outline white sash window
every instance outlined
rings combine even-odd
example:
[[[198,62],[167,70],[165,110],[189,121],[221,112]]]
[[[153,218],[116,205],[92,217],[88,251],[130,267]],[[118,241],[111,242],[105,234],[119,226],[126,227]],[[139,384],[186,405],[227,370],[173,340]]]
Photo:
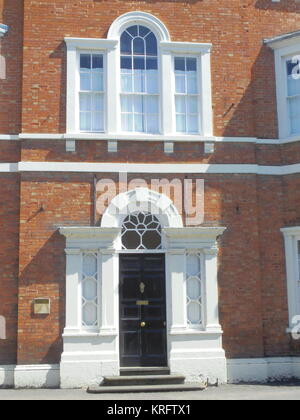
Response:
[[[67,134],[78,138],[91,139],[119,139],[133,140],[142,138],[160,140],[169,135],[169,140],[181,138],[183,134],[188,139],[199,135],[212,137],[212,114],[210,54],[212,45],[207,43],[172,42],[168,31],[164,24],[155,17],[147,13],[139,12],[130,12],[119,17],[112,23],[106,39],[96,38],[65,38],[67,49]]]
[[[296,134],[300,134],[300,55],[292,60],[288,60],[286,64],[287,66],[287,94],[288,108],[290,123],[290,131],[292,135]]]
[[[80,131],[91,132],[99,132],[104,131],[104,91],[103,68],[103,55],[99,54],[81,53],[79,58],[80,88],[79,95]]]
[[[197,58],[193,57],[175,57],[174,60],[175,84],[175,99],[176,121],[176,132],[183,133],[194,134],[199,132],[199,106],[198,104],[199,100],[198,95],[199,91],[198,82]]]
[[[122,131],[129,132],[159,133],[159,88],[157,46],[157,41],[155,36],[148,28],[139,25],[135,25],[128,28],[123,33],[120,40],[121,56],[120,62],[121,66],[121,119]]]

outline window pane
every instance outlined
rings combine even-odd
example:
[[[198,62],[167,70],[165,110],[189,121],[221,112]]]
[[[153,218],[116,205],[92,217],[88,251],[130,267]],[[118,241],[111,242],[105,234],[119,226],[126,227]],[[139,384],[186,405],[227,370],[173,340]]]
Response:
[[[143,115],[141,114],[135,114],[134,117],[134,131],[139,132],[144,132],[143,117]]]
[[[135,26],[132,26],[127,29],[127,32],[134,37],[136,37],[138,34],[138,28],[135,24]]]
[[[91,74],[89,73],[81,73],[80,76],[80,90],[91,90]]]
[[[92,131],[103,131],[104,127],[103,122],[103,113],[99,112],[93,112],[92,115]]]
[[[300,96],[299,96],[289,100],[289,110],[291,122],[291,134],[296,134],[300,133]]]
[[[132,112],[132,108],[133,104],[132,103],[133,97],[129,96],[122,95],[121,98],[121,111],[124,112]]]
[[[92,104],[92,110],[97,111],[103,111],[103,95],[101,94],[95,94],[97,95],[93,95]]]
[[[187,113],[197,113],[198,111],[198,97],[192,96],[191,97],[187,97]]]
[[[132,73],[130,70],[129,74],[127,71],[121,70],[121,91],[124,92],[131,92],[133,91],[132,80]]]
[[[185,77],[186,76],[176,75],[175,84],[176,93],[186,93],[185,82]]]
[[[133,41],[133,54],[142,55],[144,55],[145,51],[144,46],[144,40],[141,38],[135,38]]]
[[[103,56],[101,55],[93,55],[92,58],[92,68],[95,69],[103,69]]]
[[[80,112],[80,130],[85,131],[90,131],[91,129],[91,113],[89,112]]]
[[[149,93],[158,93],[158,75],[157,70],[147,70],[146,73],[146,92]]]
[[[186,132],[186,119],[185,115],[178,115],[177,113],[176,118],[176,131],[179,132]]]
[[[188,279],[187,284],[187,294],[190,299],[194,299],[197,300],[201,297],[201,284],[198,277],[192,277]]]
[[[158,114],[158,97],[154,96],[147,96],[149,97],[145,97],[146,112],[149,114],[150,113],[154,114]]]
[[[95,91],[103,91],[103,74],[101,73],[92,73],[92,90]]]
[[[86,70],[91,68],[91,55],[89,54],[80,54],[80,69]]]
[[[122,56],[121,59],[121,69],[132,69],[132,58],[130,57]]]
[[[143,26],[139,26],[138,28],[138,32],[139,36],[144,37],[148,34],[149,34],[150,30],[147,28]]]
[[[187,132],[192,133],[197,133],[198,131],[198,116],[196,115],[188,115],[187,118]]]
[[[123,131],[127,131],[129,132],[133,131],[133,115],[131,114],[122,114],[121,118],[122,120],[122,129]]]
[[[180,57],[175,57],[174,62],[175,60],[175,71],[180,71],[184,72],[185,70],[185,59]]]
[[[186,113],[186,103],[185,105],[186,97],[184,96],[176,96],[175,100],[176,110],[177,113]]]
[[[201,321],[201,307],[199,303],[195,302],[190,302],[187,307],[188,317],[189,323],[194,324],[199,324]]]
[[[141,70],[145,69],[145,61],[144,57],[134,57],[133,61],[134,69],[138,69]]]
[[[131,54],[132,52],[131,48],[132,38],[126,31],[122,33],[121,40],[121,53],[124,54]]]
[[[144,112],[143,101],[143,97],[141,96],[135,96],[134,99],[134,112],[137,113],[142,113]]]
[[[91,95],[88,93],[81,93],[80,96],[80,111],[90,111],[91,109]]]
[[[157,55],[157,41],[155,36],[151,31],[146,37],[146,51],[147,55]]]
[[[146,61],[146,69],[149,70],[157,70],[158,68],[158,62],[157,58],[147,58]]]
[[[133,74],[134,80],[134,92],[144,92],[144,71],[142,70],[134,70],[134,76]]]
[[[148,115],[146,116],[147,132],[150,133],[157,133],[159,130],[159,122],[158,115]]]
[[[96,324],[97,320],[97,307],[92,303],[88,303],[83,307],[82,311],[83,321],[86,326],[92,326]]]
[[[188,71],[192,71],[196,72],[197,70],[197,63],[196,58],[187,58],[186,61],[186,70]]]
[[[195,74],[194,76],[194,73],[187,75],[187,93],[194,94],[198,93],[197,90],[197,78]]]
[[[292,96],[300,94],[300,75],[299,77],[296,75],[292,75],[288,77],[288,96]]]

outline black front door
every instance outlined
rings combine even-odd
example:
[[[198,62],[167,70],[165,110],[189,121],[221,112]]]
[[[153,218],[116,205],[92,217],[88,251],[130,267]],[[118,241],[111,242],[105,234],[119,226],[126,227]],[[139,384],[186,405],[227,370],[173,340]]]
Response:
[[[166,316],[165,271],[165,254],[125,254],[127,255],[120,255],[120,359],[121,367],[140,366],[166,366],[167,362],[166,349]]]

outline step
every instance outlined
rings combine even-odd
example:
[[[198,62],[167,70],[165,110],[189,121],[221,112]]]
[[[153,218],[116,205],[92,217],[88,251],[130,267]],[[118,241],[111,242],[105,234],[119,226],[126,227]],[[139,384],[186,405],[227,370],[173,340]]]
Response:
[[[167,367],[128,367],[124,368],[124,367],[120,369],[120,375],[123,376],[130,376],[149,375],[169,375],[171,370]]]
[[[138,385],[126,386],[92,386],[87,389],[88,393],[96,394],[111,393],[126,393],[149,392],[171,392],[194,391],[203,391],[207,387],[203,384],[166,384],[164,385],[144,385],[136,386]]]
[[[164,385],[179,384],[183,384],[185,380],[185,377],[181,375],[138,375],[136,376],[131,375],[127,376],[116,376],[104,377],[103,381],[101,385],[104,386],[125,386],[146,385]]]

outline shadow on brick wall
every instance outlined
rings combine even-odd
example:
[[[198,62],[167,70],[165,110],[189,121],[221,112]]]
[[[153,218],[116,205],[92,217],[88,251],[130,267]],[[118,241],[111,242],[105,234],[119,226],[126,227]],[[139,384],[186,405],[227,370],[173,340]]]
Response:
[[[286,12],[290,12],[294,13],[296,12],[300,12],[300,6],[299,2],[296,1],[298,0],[280,0],[280,2],[276,3],[272,2],[272,0],[257,0],[256,4],[255,2],[255,7],[259,9],[275,11]]]
[[[226,96],[225,94],[223,113],[224,129],[223,136],[230,137],[233,135],[243,137],[274,138],[278,138],[278,131],[276,97],[275,72],[275,68],[273,51],[265,45],[263,45],[251,69],[250,82],[246,88],[241,84],[238,77],[234,76],[234,80],[235,92],[232,92],[232,99],[226,103]],[[226,78],[232,76],[224,74],[224,85],[226,85]],[[242,76],[250,78],[248,74]],[[232,78],[229,83],[232,84]]]
[[[67,59],[66,46],[64,41],[62,41],[53,52],[48,56],[52,59],[57,59],[61,61],[60,71],[61,71],[60,89],[59,102],[59,119],[58,126],[59,124],[58,131],[60,133],[66,133],[66,99],[67,77]]]
[[[19,314],[18,360],[18,364],[59,363],[62,350],[62,335],[65,324],[65,255],[64,251],[65,243],[64,239],[57,230],[45,242],[40,248],[38,252],[31,257],[29,262],[20,273],[19,280],[20,299]],[[43,298],[50,298],[51,302],[51,311],[50,315],[35,315],[32,310],[32,305],[33,299],[38,297]],[[31,246],[29,241],[21,250],[23,253]]]

